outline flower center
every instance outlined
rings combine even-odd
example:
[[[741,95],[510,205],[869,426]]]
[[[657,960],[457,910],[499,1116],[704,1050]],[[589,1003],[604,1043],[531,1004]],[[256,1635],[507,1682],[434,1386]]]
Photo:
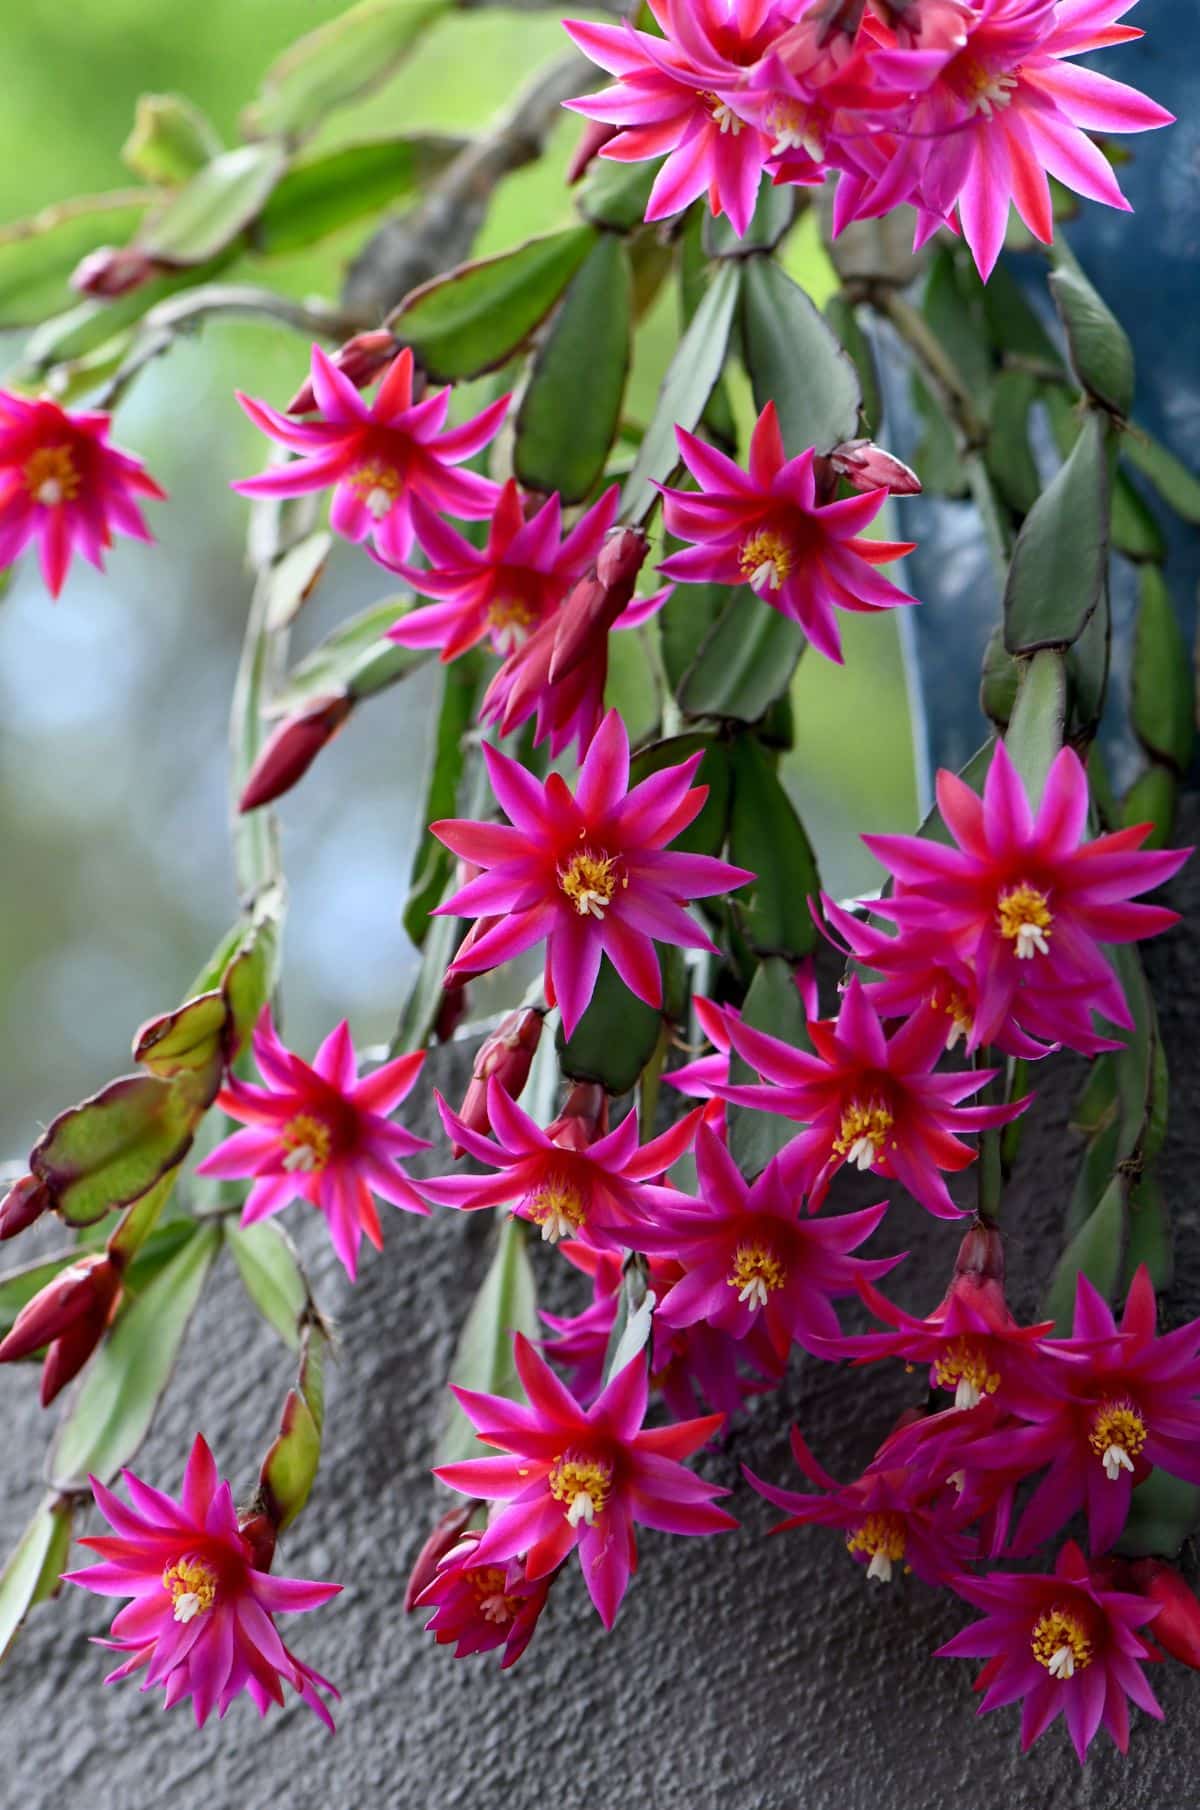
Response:
[[[1048,937],[1053,920],[1045,893],[1023,883],[1000,894],[996,908],[1001,936],[1015,943],[1015,954],[1018,959],[1029,960],[1037,953],[1044,955],[1049,953]]]
[[[879,1101],[864,1105],[855,1101],[842,1112],[839,1135],[832,1148],[862,1172],[871,1169],[878,1158],[893,1124],[892,1113]]]
[[[317,1173],[327,1166],[331,1155],[332,1139],[329,1127],[322,1121],[308,1114],[300,1114],[285,1124],[281,1134],[281,1141],[287,1154],[283,1158],[283,1167],[287,1172]]]
[[[857,1529],[846,1536],[847,1550],[851,1553],[861,1552],[871,1555],[867,1570],[867,1577],[882,1583],[891,1582],[894,1564],[902,1560],[906,1549],[906,1528],[901,1516],[888,1512],[875,1512],[867,1515]]]
[[[780,98],[772,104],[766,116],[767,128],[773,136],[770,156],[783,157],[791,150],[801,150],[815,162],[823,161],[825,149],[824,137],[814,117],[814,110],[795,101]]]
[[[735,137],[739,135],[744,123],[714,91],[698,91],[699,97],[708,110],[714,122],[722,134],[730,134]]]
[[[978,115],[990,119],[994,113],[1008,107],[1019,84],[1020,69],[998,72],[982,59],[966,51],[955,57],[943,73],[943,78],[966,106],[970,117]]]
[[[505,1625],[514,1620],[518,1612],[519,1602],[517,1598],[506,1593],[506,1574],[501,1567],[481,1567],[468,1572],[469,1582],[477,1598],[480,1614],[484,1620],[495,1625]]]
[[[580,1188],[569,1178],[557,1176],[549,1179],[539,1188],[527,1196],[523,1203],[524,1215],[540,1227],[543,1241],[554,1243],[578,1231],[587,1220],[587,1206]]]
[[[617,858],[585,847],[573,855],[558,871],[558,884],[580,915],[589,915],[601,921],[618,885],[627,886],[627,878],[617,876]]]
[[[362,466],[346,481],[362,497],[365,507],[375,520],[380,521],[388,515],[402,489],[401,477],[394,467],[372,460]]]
[[[1089,1665],[1093,1657],[1093,1645],[1085,1627],[1077,1616],[1066,1610],[1056,1607],[1040,1618],[1033,1628],[1031,1643],[1034,1658],[1055,1678],[1064,1682]]]
[[[959,1041],[969,1035],[973,1025],[973,1014],[967,997],[962,989],[949,982],[936,984],[930,995],[930,1003],[949,1016],[951,1022],[947,1032],[946,1049],[953,1050]]]
[[[526,642],[536,621],[536,613],[529,603],[518,596],[501,596],[493,599],[487,607],[487,619],[497,650],[505,654],[510,654]]]
[[[949,1344],[937,1359],[934,1366],[934,1380],[940,1388],[955,1390],[955,1409],[966,1410],[975,1407],[984,1396],[995,1393],[1001,1381],[999,1372],[991,1368],[987,1349],[978,1342],[965,1338],[958,1338]]]
[[[162,1582],[174,1601],[173,1618],[176,1622],[188,1623],[197,1615],[208,1611],[213,1605],[216,1595],[217,1578],[212,1569],[201,1561],[193,1558],[184,1558],[163,1572]]]
[[[612,1466],[601,1461],[569,1453],[556,1461],[548,1476],[549,1487],[552,1497],[566,1505],[566,1519],[573,1528],[582,1522],[589,1526],[594,1525],[596,1517],[603,1512],[612,1485]]]
[[[754,1310],[766,1306],[769,1293],[782,1287],[786,1279],[785,1267],[769,1248],[760,1243],[742,1243],[737,1246],[731,1270],[726,1279],[727,1286],[737,1289],[739,1302],[749,1302]]]
[[[779,590],[789,575],[793,562],[793,551],[786,539],[777,532],[764,530],[749,537],[741,549],[739,563],[746,580],[757,595]]]
[[[80,489],[80,480],[70,448],[62,444],[40,448],[34,452],[24,466],[25,485],[35,501],[47,507],[54,507],[75,499]]]
[[[1147,1426],[1142,1416],[1130,1401],[1105,1402],[1095,1413],[1088,1443],[1101,1459],[1108,1479],[1116,1481],[1122,1471],[1133,1472],[1133,1459],[1141,1453],[1147,1439]]]

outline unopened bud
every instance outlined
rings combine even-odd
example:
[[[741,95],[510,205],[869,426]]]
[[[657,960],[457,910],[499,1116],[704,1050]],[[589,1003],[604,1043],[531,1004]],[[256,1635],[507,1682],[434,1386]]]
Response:
[[[866,440],[855,440],[838,445],[829,455],[829,461],[836,473],[861,493],[885,488],[891,495],[911,495],[921,493],[922,485],[916,474],[895,456]]]
[[[1130,1567],[1136,1589],[1161,1607],[1147,1630],[1153,1640],[1172,1656],[1193,1669],[1200,1670],[1200,1602],[1177,1570],[1163,1559],[1144,1558],[1133,1562]]]
[[[26,1358],[43,1346],[49,1347],[43,1372],[41,1392],[42,1406],[48,1406],[60,1389],[75,1376],[97,1346],[115,1310],[121,1291],[120,1269],[111,1257],[95,1252],[64,1269],[21,1310],[7,1336],[0,1343],[0,1363]]]
[[[470,1128],[483,1135],[491,1130],[487,1104],[488,1084],[493,1078],[513,1100],[518,1097],[525,1086],[542,1031],[543,1014],[534,1008],[521,1008],[509,1013],[497,1029],[484,1040],[475,1057],[471,1079],[458,1115]],[[452,1151],[456,1158],[464,1153],[457,1144]]]
[[[273,1560],[278,1530],[269,1516],[261,1511],[255,1511],[239,1518],[238,1531],[250,1549],[250,1562],[253,1568],[260,1571],[269,1571]]]
[[[259,808],[286,793],[301,779],[318,754],[339,731],[353,710],[354,699],[345,694],[335,694],[317,700],[301,712],[287,719],[275,729],[260,752],[248,778],[239,802],[239,810],[244,813]]]
[[[355,335],[331,355],[331,363],[359,390],[367,388],[379,374],[397,355],[399,347],[392,333],[386,329],[375,329]],[[316,411],[319,406],[310,380],[306,380],[285,408],[287,415],[302,415]]]
[[[39,1219],[52,1205],[50,1193],[45,1183],[32,1175],[25,1175],[15,1182],[0,1204],[0,1241],[12,1238]]]
[[[459,1025],[466,1016],[468,1001],[468,992],[466,984],[457,982],[443,988],[439,1009],[434,1023],[433,1034],[436,1041],[442,1044],[450,1041]]]
[[[86,255],[75,268],[70,278],[70,287],[95,299],[112,300],[132,292],[162,273],[164,266],[135,246],[124,248],[102,247]]]
[[[473,1499],[451,1507],[441,1516],[424,1543],[409,1576],[404,1598],[404,1608],[407,1613],[415,1607],[420,1596],[436,1575],[440,1561],[454,1549],[475,1513],[482,1505]]]
[[[999,1229],[977,1220],[962,1239],[956,1260],[954,1272],[955,1277],[970,1276],[1003,1283],[1005,1275],[1005,1263],[1003,1243]]]
[[[573,1085],[560,1115],[546,1127],[546,1135],[553,1142],[567,1149],[583,1149],[607,1133],[609,1126],[609,1103],[607,1093],[598,1083],[581,1082]]]
[[[603,644],[614,622],[631,602],[648,549],[647,537],[639,531],[623,527],[611,531],[601,548],[594,572],[577,582],[554,621],[553,651],[548,674],[551,684],[557,684],[592,653],[598,643]]]
[[[568,185],[573,185],[580,180],[597,154],[618,133],[618,127],[602,121],[588,121],[567,167],[566,180]]]
[[[444,986],[451,987],[459,983],[463,976],[475,972],[471,963],[471,954],[475,946],[489,930],[501,921],[498,917],[490,916],[476,919],[464,937],[444,977]]]

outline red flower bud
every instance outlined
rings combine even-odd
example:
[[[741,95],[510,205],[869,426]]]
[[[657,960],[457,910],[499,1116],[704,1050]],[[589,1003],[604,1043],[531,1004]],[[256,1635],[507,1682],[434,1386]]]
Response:
[[[573,1085],[560,1115],[546,1127],[546,1135],[555,1143],[567,1149],[583,1149],[608,1133],[609,1125],[609,1102],[605,1090],[598,1083],[582,1082]]]
[[[836,473],[861,493],[882,488],[894,495],[909,495],[921,493],[922,485],[916,474],[900,460],[867,440],[854,440],[835,447],[829,456],[829,461]]]
[[[269,1572],[274,1556],[278,1529],[268,1515],[259,1511],[239,1517],[238,1530],[250,1550],[250,1562],[254,1569]]]
[[[514,1100],[525,1086],[542,1031],[543,1014],[534,1008],[522,1008],[509,1013],[497,1029],[485,1039],[476,1055],[471,1078],[465,1094],[459,1115],[470,1128],[484,1135],[491,1130],[487,1107],[488,1083],[493,1077]],[[457,1144],[452,1151],[456,1158],[464,1153]]]
[[[442,1043],[448,1042],[466,1015],[468,1000],[467,984],[455,984],[444,987],[433,1033],[437,1042]]]
[[[600,121],[588,121],[585,126],[575,151],[568,165],[566,179],[568,186],[578,182],[603,146],[617,134],[619,127]]]
[[[51,1195],[45,1183],[31,1175],[25,1175],[15,1182],[0,1204],[0,1241],[12,1238],[32,1224],[52,1207]]]
[[[955,1278],[970,1276],[1003,1283],[1005,1276],[1005,1261],[1003,1243],[999,1229],[977,1220],[962,1239],[956,1260],[954,1273]]]
[[[1149,1635],[1169,1654],[1194,1669],[1200,1670],[1200,1602],[1176,1569],[1163,1559],[1143,1558],[1133,1562],[1130,1567],[1135,1587],[1149,1599],[1162,1606],[1149,1627]]]
[[[388,329],[375,329],[355,335],[330,356],[332,364],[360,390],[367,388],[384,367],[395,358],[400,348]],[[283,411],[289,415],[302,415],[315,411],[318,405],[310,379],[306,380]]]
[[[404,1597],[404,1610],[409,1613],[416,1605],[419,1597],[436,1575],[439,1563],[458,1543],[466,1527],[481,1504],[474,1500],[467,1500],[448,1509],[436,1523],[423,1545],[410,1574]]]
[[[75,1376],[97,1346],[116,1308],[121,1292],[120,1268],[110,1256],[93,1252],[62,1271],[21,1310],[7,1336],[0,1343],[0,1363],[27,1357],[44,1345],[49,1346],[42,1378],[41,1405],[48,1406],[60,1389]]]
[[[109,300],[128,294],[161,273],[164,266],[134,246],[124,248],[102,247],[85,256],[76,267],[70,278],[70,287],[93,298]]]
[[[353,709],[354,700],[345,694],[335,694],[315,701],[303,711],[285,720],[273,732],[260,752],[249,776],[239,802],[239,810],[244,813],[259,808],[287,792],[300,780],[318,754],[342,727]]]
[[[610,533],[599,553],[594,574],[581,579],[569,594],[556,618],[552,618],[553,640],[548,673],[549,682],[555,686],[606,643],[609,630],[633,598],[638,575],[649,548],[646,537],[636,529],[618,528]],[[541,689],[544,679],[539,674],[534,689]],[[526,651],[533,646],[536,636],[526,644]]]
[[[443,985],[451,988],[459,982],[457,970],[483,935],[500,921],[497,917],[483,917],[476,920],[467,932],[445,974]],[[473,871],[467,875],[467,879],[474,877]]]

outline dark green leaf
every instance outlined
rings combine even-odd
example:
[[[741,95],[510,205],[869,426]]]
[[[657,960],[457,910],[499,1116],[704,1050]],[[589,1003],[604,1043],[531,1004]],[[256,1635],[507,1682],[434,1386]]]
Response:
[[[563,1037],[561,1022],[556,1036],[561,1070],[570,1081],[597,1081],[613,1096],[629,1092],[656,1049],[662,1024],[662,1012],[634,997],[605,956],[589,1006],[569,1040]]]
[[[980,703],[985,715],[1001,730],[1006,728],[1011,717],[1020,680],[1020,668],[1018,662],[1004,649],[1002,628],[999,624],[993,631],[986,646],[983,660],[980,690]]]
[[[0,1660],[6,1657],[30,1608],[57,1592],[61,1572],[66,1567],[72,1527],[72,1503],[52,1493],[44,1497],[9,1558],[0,1577]]]
[[[272,704],[277,715],[289,715],[319,697],[346,692],[359,699],[398,681],[433,658],[434,650],[427,648],[408,648],[387,639],[387,630],[404,615],[411,602],[410,594],[390,597],[344,622],[293,668]]]
[[[190,1239],[141,1294],[124,1308],[90,1365],[59,1434],[50,1463],[50,1474],[64,1486],[78,1486],[91,1472],[106,1481],[134,1455],[148,1431],[222,1236],[218,1224],[198,1226]]]
[[[246,113],[246,129],[255,135],[280,134],[291,136],[308,132],[333,110],[382,83],[430,25],[450,10],[451,0],[364,0],[302,38],[285,51],[267,72],[258,97]]]
[[[733,903],[751,947],[761,955],[781,955],[793,962],[812,952],[819,937],[807,902],[818,895],[820,883],[811,846],[798,816],[774,768],[756,738],[746,735],[736,738],[732,750],[733,800],[729,844],[730,859],[758,877],[733,895]]]
[[[558,490],[564,503],[578,503],[587,498],[600,478],[617,429],[629,365],[631,321],[631,277],[625,246],[618,237],[606,232],[598,239],[567,290],[561,306],[536,351],[517,415],[513,456],[515,476],[528,488],[547,493]]]
[[[1121,1274],[1126,1222],[1125,1188],[1121,1177],[1114,1177],[1094,1211],[1071,1240],[1059,1261],[1053,1279],[1040,1307],[1038,1317],[1053,1319],[1057,1336],[1068,1336],[1071,1329],[1078,1274],[1085,1274],[1103,1297],[1112,1298]]]
[[[629,233],[643,222],[649,195],[661,167],[661,158],[632,164],[597,156],[591,163],[577,194],[577,204],[582,215],[593,224],[620,233]]]
[[[747,587],[732,589],[727,606],[703,641],[679,688],[679,704],[685,716],[695,718],[708,716],[751,722],[760,719],[774,701],[785,694],[806,640],[799,625],[764,602]]]
[[[1141,847],[1148,849],[1160,849],[1169,845],[1172,839],[1178,800],[1179,781],[1169,768],[1155,764],[1148,767],[1130,786],[1121,802],[1120,823],[1128,827],[1150,822],[1154,828]]]
[[[301,1317],[308,1306],[308,1290],[292,1243],[276,1221],[270,1220],[242,1227],[232,1218],[224,1221],[224,1235],[248,1294],[262,1315],[292,1349],[299,1349]]]
[[[686,674],[693,665],[706,638],[738,592],[734,588],[713,584],[679,584],[675,588],[657,618],[664,671],[672,691],[677,693]],[[673,551],[684,543],[670,540],[667,549]]]
[[[1114,550],[1137,562],[1163,562],[1167,552],[1166,540],[1157,516],[1125,473],[1118,467],[1113,475],[1111,502],[1111,541]]]
[[[495,1253],[464,1323],[450,1372],[450,1380],[459,1386],[519,1401],[523,1394],[513,1359],[513,1334],[519,1332],[532,1340],[539,1336],[535,1280],[527,1249],[525,1224],[518,1218],[506,1215],[500,1219]],[[481,1449],[473,1427],[451,1396],[446,1422],[439,1444],[439,1462],[446,1463],[480,1455]]]
[[[1086,277],[1073,262],[1061,265],[1049,275],[1049,286],[1066,333],[1071,366],[1081,386],[1113,412],[1124,417],[1131,407],[1134,389],[1134,361],[1128,336]]]
[[[944,353],[984,411],[992,379],[992,356],[983,304],[984,287],[970,261],[943,244],[934,254],[923,300],[923,312]]]
[[[730,749],[727,743],[699,734],[689,734],[657,742],[636,755],[631,765],[631,784],[667,767],[679,765],[698,751],[703,751],[703,758],[697,770],[695,784],[707,786],[709,795],[701,811],[691,825],[671,841],[672,850],[717,856],[723,848],[728,828],[731,793]]]
[[[759,964],[743,1006],[743,1020],[752,1027],[807,1051],[810,1047],[803,1007],[789,963],[777,957],[768,957]],[[729,1106],[728,1110],[730,1151],[745,1176],[752,1178],[762,1171],[777,1153],[797,1134],[797,1124],[779,1115],[760,1112],[750,1108]],[[731,1059],[731,1079],[740,1084],[759,1080],[756,1072],[735,1053]]]
[[[989,340],[1001,352],[1061,368],[1062,362],[1059,353],[1005,262],[1001,261],[996,266],[983,289],[982,304]]]
[[[373,139],[304,154],[291,163],[270,196],[258,220],[254,236],[255,248],[271,256],[307,247],[350,224],[407,200],[442,170],[462,148],[463,141],[443,135],[417,134]]]
[[[1125,1258],[1123,1289],[1128,1289],[1138,1268],[1145,1264],[1156,1293],[1163,1293],[1170,1287],[1173,1273],[1173,1251],[1165,1197],[1154,1175],[1142,1175],[1130,1189],[1128,1224],[1129,1235]]]
[[[32,326],[69,307],[75,298],[68,280],[81,259],[99,247],[124,244],[134,235],[152,196],[128,190],[85,197],[51,207],[36,215],[0,228],[0,329]]]
[[[596,229],[580,224],[530,241],[507,253],[464,265],[412,291],[388,320],[398,339],[412,346],[424,369],[434,381],[454,381],[475,377],[506,362],[523,345],[554,306],[596,242]]]
[[[825,315],[844,350],[851,359],[859,381],[864,430],[876,438],[882,429],[884,410],[877,368],[873,349],[859,321],[855,306],[843,293],[831,297],[825,307]]]
[[[123,1077],[55,1120],[34,1148],[29,1161],[32,1171],[52,1185],[59,1211],[69,1224],[86,1225],[146,1194],[167,1170],[177,1164],[190,1146],[195,1120],[192,1104],[178,1087],[149,1074]]]
[[[1104,419],[1091,412],[1070,455],[1024,521],[1015,547],[1005,594],[1005,641],[1010,653],[1031,653],[1040,648],[1069,646],[1079,636],[1100,601],[1106,579],[1108,550],[1108,467]]]
[[[1111,646],[1111,611],[1108,586],[1106,578],[1099,603],[1076,642],[1067,650],[1065,659],[1069,700],[1068,725],[1070,739],[1088,741],[1094,735],[1103,711],[1107,688]]]
[[[1138,738],[1150,752],[1182,774],[1186,772],[1191,759],[1195,732],[1195,691],[1190,654],[1163,574],[1152,566],[1141,573],[1139,607],[1133,652],[1131,715]]]
[[[1200,1489],[1157,1468],[1133,1491],[1128,1518],[1114,1549],[1127,1557],[1156,1556],[1172,1560],[1200,1521]]]
[[[226,152],[206,165],[181,188],[139,233],[136,244],[151,257],[173,266],[192,267],[208,263],[231,244],[261,212],[286,165],[286,153],[276,144],[258,144]]]
[[[957,498],[967,495],[970,481],[969,472],[962,457],[953,427],[933,394],[914,372],[910,381],[914,405],[923,425],[921,437],[912,456],[912,462],[921,479],[925,492]]]
[[[719,268],[690,322],[663,381],[653,417],[643,439],[622,496],[622,518],[635,526],[647,517],[658,499],[654,481],[666,482],[680,461],[675,426],[694,431],[724,364],[739,288],[741,265],[727,262]]]
[[[479,667],[473,660],[460,660],[442,667],[442,699],[420,820],[423,826],[455,814],[466,758],[466,738],[473,725],[479,698]],[[409,893],[403,912],[404,929],[418,947],[424,943],[432,921],[429,915],[442,898],[454,872],[455,856],[425,828],[414,856]]]
[[[775,401],[785,445],[791,457],[813,446],[820,455],[857,435],[861,392],[855,368],[812,301],[776,262],[756,257],[746,264],[743,279],[742,320],[744,356],[758,410]]]
[[[1008,370],[997,376],[993,393],[991,419],[985,456],[988,472],[1005,502],[1019,514],[1027,514],[1038,498],[1042,487],[1028,438],[1029,414],[1037,392],[1034,377],[1024,370]]]
[[[769,252],[775,249],[791,227],[796,211],[795,191],[787,185],[775,185],[767,175],[761,177],[758,199],[744,238],[738,238],[727,216],[705,212],[703,219],[703,246],[706,256],[713,258],[745,256],[755,252]]]
[[[1051,764],[1062,746],[1066,706],[1065,668],[1062,656],[1053,650],[1042,650],[1025,665],[1005,741],[1006,748],[1023,782],[1032,807],[1037,809]]]
[[[1121,455],[1141,471],[1175,512],[1190,523],[1200,524],[1200,478],[1181,462],[1173,453],[1138,426],[1134,425],[1126,429],[1120,444]]]
[[[186,182],[207,163],[221,154],[224,148],[219,134],[208,117],[185,96],[169,94],[142,94],[137,101],[135,123],[121,151],[122,161],[137,175],[152,184],[172,187]]]

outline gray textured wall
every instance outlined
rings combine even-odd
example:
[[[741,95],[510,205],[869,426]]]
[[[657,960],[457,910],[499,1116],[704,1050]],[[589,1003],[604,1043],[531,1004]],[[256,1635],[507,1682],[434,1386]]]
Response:
[[[1131,1756],[1123,1765],[1104,1736],[1082,1776],[1060,1725],[1021,1760],[1015,1708],[975,1721],[971,1664],[928,1657],[970,1612],[912,1579],[877,1590],[823,1529],[765,1539],[774,1511],[739,1482],[738,1463],[790,1482],[786,1429],[794,1417],[834,1474],[854,1475],[915,1389],[899,1365],[850,1376],[799,1355],[781,1394],[755,1403],[705,1472],[734,1487],[743,1530],[712,1542],[643,1534],[641,1567],[612,1636],[606,1638],[573,1572],[559,1584],[526,1658],[502,1677],[493,1658],[457,1663],[400,1610],[405,1578],[432,1516],[428,1466],[443,1382],[468,1287],[483,1270],[487,1218],[442,1213],[427,1222],[391,1213],[385,1251],[352,1290],[324,1246],[319,1225],[292,1214],[324,1302],[340,1321],[345,1351],[331,1378],[326,1454],[315,1497],[280,1557],[285,1571],[344,1580],[345,1592],[326,1610],[293,1622],[295,1647],[344,1690],[336,1739],[297,1706],[260,1724],[246,1701],[197,1734],[184,1707],[164,1716],[159,1695],[100,1685],[105,1657],[85,1637],[106,1631],[105,1603],[76,1591],[34,1613],[3,1673],[0,1805],[123,1810],[150,1800],[184,1810],[451,1807],[479,1810],[620,1810],[628,1804],[663,1810],[1059,1810],[1189,1810],[1200,1805],[1200,1763],[1193,1735],[1198,1680],[1176,1665],[1157,1667],[1154,1681],[1169,1719],[1162,1729],[1135,1711]],[[136,1469],[173,1490],[197,1424],[241,1490],[274,1428],[290,1360],[247,1303],[225,1261],[192,1329],[177,1379]],[[1182,928],[1149,951],[1173,1074],[1172,1128],[1163,1175],[1176,1220],[1179,1261],[1170,1319],[1200,1312],[1200,1229],[1195,1203],[1200,945]],[[1028,1314],[1051,1260],[1076,1156],[1066,1122],[1079,1067],[1064,1058],[1053,1065],[1006,1209],[1011,1299]],[[35,1468],[46,1432],[26,1371],[0,1373],[9,1454],[0,1488],[0,1530],[7,1546],[38,1498]],[[899,1201],[879,1242],[913,1251],[893,1285],[904,1305],[925,1310],[939,1297],[957,1234]],[[454,1095],[464,1065],[461,1048],[434,1058],[435,1076]],[[1177,902],[1200,922],[1200,867],[1176,885]],[[570,1279],[548,1257],[538,1272],[555,1285]]]

